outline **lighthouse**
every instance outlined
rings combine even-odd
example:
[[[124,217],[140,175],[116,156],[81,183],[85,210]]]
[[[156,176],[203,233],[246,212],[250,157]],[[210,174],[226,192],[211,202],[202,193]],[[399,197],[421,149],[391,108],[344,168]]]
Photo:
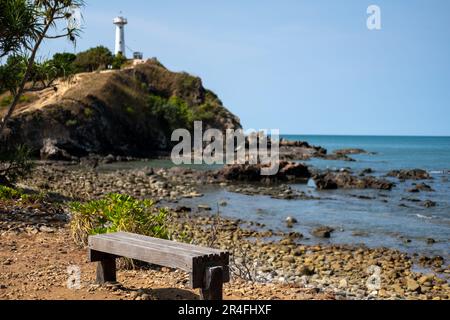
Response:
[[[115,55],[117,55],[120,53],[124,56],[126,55],[125,48],[125,41],[124,26],[128,23],[126,18],[119,16],[114,19],[113,22],[116,26],[116,30],[115,51]]]

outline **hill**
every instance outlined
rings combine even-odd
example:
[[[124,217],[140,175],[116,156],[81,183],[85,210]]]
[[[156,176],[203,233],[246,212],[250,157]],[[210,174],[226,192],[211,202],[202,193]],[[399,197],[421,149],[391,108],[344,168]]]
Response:
[[[69,80],[60,81],[56,87],[33,93],[27,93],[8,125],[6,145],[27,144],[36,155],[46,145],[51,145],[65,151],[65,155],[81,157],[91,154],[109,154],[140,157],[150,157],[169,151],[171,146],[170,137],[173,130],[179,128],[192,129],[193,121],[202,119],[205,128],[212,127],[223,130],[231,128],[235,129],[241,127],[239,119],[225,108],[217,96],[211,91],[204,88],[201,79],[185,73],[171,72],[154,58],[145,63],[121,70],[78,74]],[[8,95],[2,95],[0,99],[5,105],[8,100]]]

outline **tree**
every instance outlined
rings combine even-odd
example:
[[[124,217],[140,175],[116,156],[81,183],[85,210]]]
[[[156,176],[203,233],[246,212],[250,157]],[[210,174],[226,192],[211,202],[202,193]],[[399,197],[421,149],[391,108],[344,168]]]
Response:
[[[16,89],[12,91],[13,95],[13,99],[5,115],[0,123],[0,136],[2,135],[8,121],[15,109],[25,89],[26,84],[29,80],[35,66],[35,60],[39,49],[43,41],[47,39],[55,39],[67,37],[70,41],[75,42],[76,38],[79,34],[79,28],[73,24],[73,18],[74,10],[84,5],[84,0],[1,0],[2,9],[0,12],[1,29],[0,38],[0,43],[1,49],[0,56],[22,53],[26,57],[26,69]],[[65,27],[60,26],[63,22],[67,23]],[[25,9],[24,14],[19,10]],[[12,27],[6,24],[12,23]],[[3,27],[7,28],[3,32]]]
[[[106,69],[112,64],[114,59],[112,54],[110,50],[103,46],[97,46],[99,47],[92,48],[86,51],[82,52],[78,54],[74,63],[75,67],[78,72],[91,72],[102,69]]]
[[[58,77],[67,77],[75,73],[75,68],[74,63],[76,59],[76,55],[71,53],[57,53],[53,56],[52,61],[52,63],[57,70],[58,72]]]
[[[127,60],[125,56],[121,53],[120,52],[113,58],[112,67],[114,69],[120,69],[125,62],[127,62]]]
[[[36,8],[30,1],[20,0],[0,0],[0,59],[10,53],[15,53],[19,51],[24,47],[30,45],[32,40],[38,36],[38,30],[36,28],[36,14],[35,10]]]

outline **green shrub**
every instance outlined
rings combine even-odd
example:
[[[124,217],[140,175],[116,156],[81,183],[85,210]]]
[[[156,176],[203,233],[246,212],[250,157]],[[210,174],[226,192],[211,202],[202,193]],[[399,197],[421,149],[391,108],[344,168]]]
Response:
[[[75,119],[69,119],[71,120],[67,120],[65,124],[66,127],[73,127],[77,125],[78,123],[79,122]]]
[[[127,61],[126,57],[121,53],[120,53],[115,56],[114,57],[112,63],[112,68],[118,70],[116,69],[121,69],[122,67]]]
[[[12,188],[1,185],[0,186],[0,200],[10,200],[17,199],[21,198],[22,194],[18,191]]]
[[[177,96],[173,96],[168,99],[152,94],[148,98],[147,104],[151,115],[157,118],[160,123],[166,128],[166,133],[170,133],[174,130],[180,128],[193,129],[194,115],[191,109],[188,105],[186,101],[181,98]]]
[[[159,209],[154,206],[154,202],[150,200],[138,200],[127,195],[111,194],[99,200],[95,200],[85,203],[74,202],[69,205],[72,213],[71,227],[71,231],[74,241],[79,245],[87,245],[88,236],[91,235],[122,231],[135,233],[158,238],[167,239],[171,238],[168,226],[169,212],[165,209]]]
[[[94,112],[91,108],[85,108],[83,111],[84,115],[88,118],[91,118],[93,116]]]

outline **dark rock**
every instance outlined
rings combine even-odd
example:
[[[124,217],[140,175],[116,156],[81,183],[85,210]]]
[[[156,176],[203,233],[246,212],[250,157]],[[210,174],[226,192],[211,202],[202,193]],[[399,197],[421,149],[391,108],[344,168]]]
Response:
[[[415,169],[411,170],[396,170],[392,171],[387,174],[388,177],[393,177],[397,178],[401,180],[425,180],[430,179],[432,178],[428,172],[424,170],[420,169]]]
[[[334,151],[333,153],[337,155],[351,155],[366,154],[370,154],[366,150],[353,148],[354,149],[343,149]]]
[[[360,176],[369,175],[374,173],[373,169],[369,168],[365,169],[360,172]]]
[[[294,224],[298,223],[298,220],[295,218],[290,216],[286,218],[286,223],[290,224]]]
[[[254,165],[247,164],[245,165],[229,165],[218,171],[217,176],[219,180],[254,182],[258,182],[267,180],[279,180],[283,181],[295,179],[296,180],[307,180],[312,175],[305,165],[291,162],[281,161],[279,166],[279,170],[277,174],[273,176],[262,176],[261,171],[264,166],[260,164]]]
[[[320,227],[313,230],[312,233],[315,237],[322,238],[330,238],[332,233],[336,230],[335,229],[328,227]]]
[[[192,212],[192,208],[184,206],[179,206],[174,209],[174,212],[179,213],[181,213]]]
[[[415,185],[413,188],[412,188],[408,190],[408,192],[413,193],[418,193],[422,191],[425,192],[435,192],[435,190],[430,186],[424,183],[423,183]]]
[[[320,158],[326,160],[340,161],[355,162],[356,162],[356,160],[344,154],[328,154],[324,155],[318,155],[315,157]]]
[[[433,201],[429,200],[428,200],[424,202],[423,201],[423,205],[425,208],[429,208],[436,207],[437,203]]]
[[[357,177],[347,173],[339,173],[327,172],[329,173],[315,175],[313,179],[318,190],[322,190],[339,189],[337,188],[348,189],[372,189],[387,190],[391,190],[394,184],[386,180],[376,178],[371,176],[365,177]]]
[[[306,266],[303,266],[299,271],[299,275],[302,276],[313,276],[315,273],[313,269]]]

